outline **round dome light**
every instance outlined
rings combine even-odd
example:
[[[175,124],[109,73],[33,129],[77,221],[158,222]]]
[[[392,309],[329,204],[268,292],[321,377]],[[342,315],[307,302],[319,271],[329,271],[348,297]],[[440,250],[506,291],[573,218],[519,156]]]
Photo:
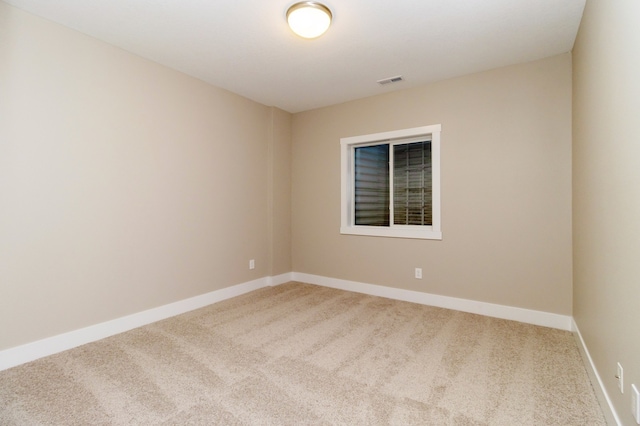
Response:
[[[302,37],[310,39],[318,37],[324,33],[330,27],[332,16],[331,12],[327,7],[320,3],[312,1],[307,1],[294,4],[288,9],[286,14],[288,23],[293,32],[294,32]]]

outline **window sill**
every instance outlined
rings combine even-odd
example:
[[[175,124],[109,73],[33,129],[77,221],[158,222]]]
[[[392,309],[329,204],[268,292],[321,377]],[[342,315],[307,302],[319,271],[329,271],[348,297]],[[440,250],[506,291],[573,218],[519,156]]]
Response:
[[[415,229],[366,226],[348,226],[346,227],[341,227],[340,232],[342,234],[351,235],[372,236],[398,238],[421,239],[438,240],[442,240],[442,232],[430,229],[420,230]]]

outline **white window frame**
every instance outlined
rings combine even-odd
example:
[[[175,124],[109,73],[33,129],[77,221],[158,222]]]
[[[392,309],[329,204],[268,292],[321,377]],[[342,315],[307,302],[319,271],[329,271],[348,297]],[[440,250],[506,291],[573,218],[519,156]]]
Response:
[[[341,234],[405,238],[442,240],[441,226],[440,179],[440,142],[441,124],[433,125],[353,137],[341,138],[341,225],[340,230]],[[408,225],[396,225],[392,223],[388,226],[371,226],[355,225],[354,180],[354,155],[356,147],[367,146],[388,143],[391,147],[396,141],[407,144],[406,140],[429,136],[431,140],[432,164],[432,226]],[[391,182],[389,191],[393,190]]]

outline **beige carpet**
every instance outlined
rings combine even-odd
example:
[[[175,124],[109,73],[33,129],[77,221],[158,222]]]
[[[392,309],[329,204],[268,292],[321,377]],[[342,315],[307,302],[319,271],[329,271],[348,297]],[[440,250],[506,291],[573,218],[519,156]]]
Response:
[[[304,284],[293,283],[257,291],[189,313],[1,372],[0,377],[0,425],[184,425],[239,424],[264,425],[338,424],[361,425],[597,425],[606,424],[571,334],[567,332]]]

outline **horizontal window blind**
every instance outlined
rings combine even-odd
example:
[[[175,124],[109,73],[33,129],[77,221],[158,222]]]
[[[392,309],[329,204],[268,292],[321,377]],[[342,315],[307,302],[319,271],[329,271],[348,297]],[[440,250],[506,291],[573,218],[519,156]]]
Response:
[[[393,150],[393,173],[394,225],[432,225],[432,177],[431,140],[413,143],[394,145]]]
[[[389,151],[389,144],[369,146],[355,148],[354,157],[355,181],[354,191],[355,205],[355,224],[367,226],[389,226],[390,220]]]

